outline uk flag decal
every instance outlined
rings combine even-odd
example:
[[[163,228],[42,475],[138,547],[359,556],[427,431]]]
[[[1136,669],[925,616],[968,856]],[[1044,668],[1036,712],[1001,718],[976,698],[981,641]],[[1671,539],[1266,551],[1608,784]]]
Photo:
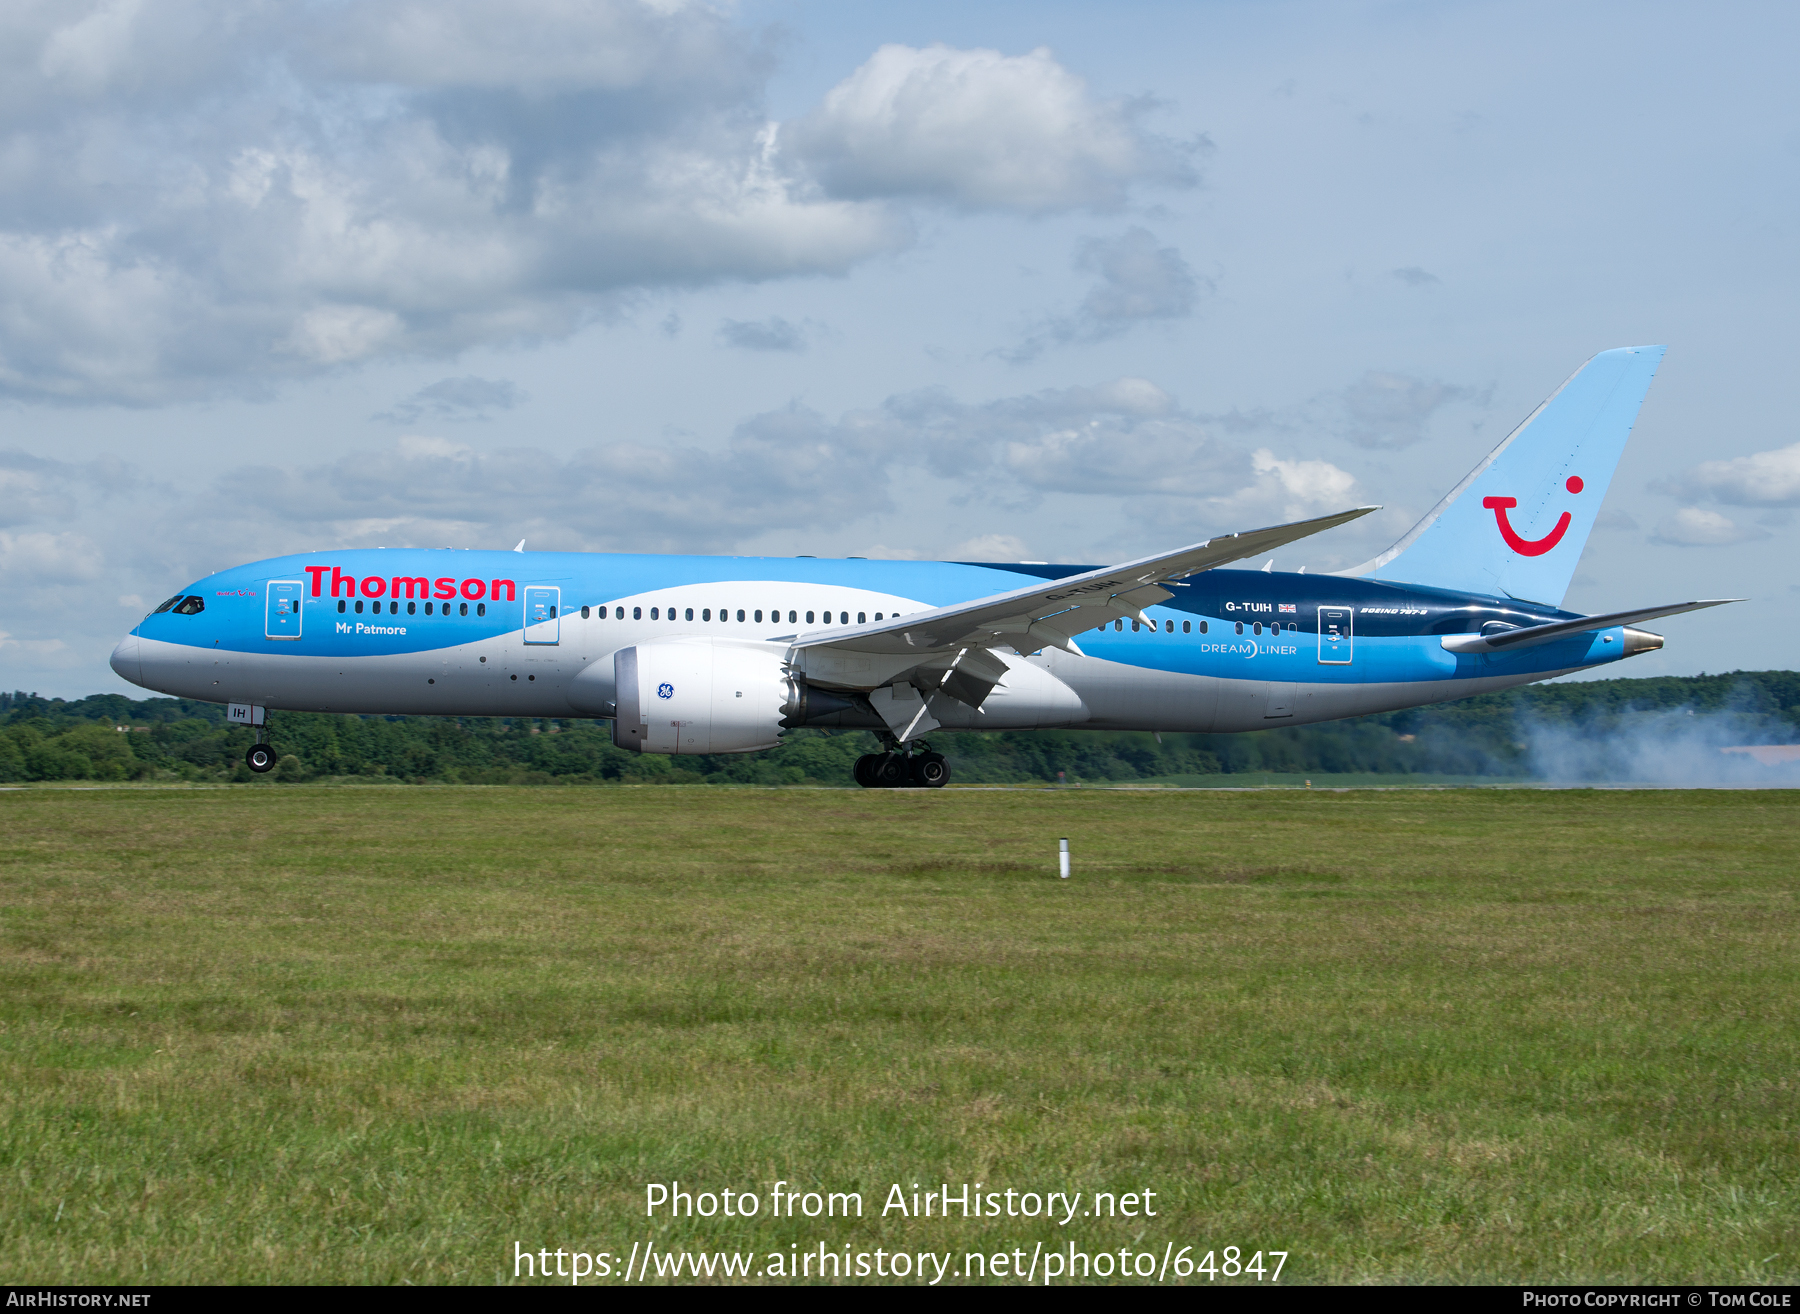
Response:
[[[1278,604],[1278,611],[1282,613],[1297,613],[1297,604]]]

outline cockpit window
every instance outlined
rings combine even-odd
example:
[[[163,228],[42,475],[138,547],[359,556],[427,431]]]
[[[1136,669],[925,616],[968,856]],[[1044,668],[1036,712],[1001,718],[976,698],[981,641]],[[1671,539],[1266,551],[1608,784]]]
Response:
[[[187,615],[198,614],[204,610],[205,603],[203,598],[197,595],[191,595],[181,599],[172,609],[176,614]]]
[[[182,601],[184,595],[177,595],[172,597],[157,607],[151,614],[160,614],[167,611],[176,606],[176,604]]]

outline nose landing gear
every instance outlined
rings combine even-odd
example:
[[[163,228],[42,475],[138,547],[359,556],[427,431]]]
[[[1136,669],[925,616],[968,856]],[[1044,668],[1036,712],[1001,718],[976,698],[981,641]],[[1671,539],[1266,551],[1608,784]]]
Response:
[[[245,754],[245,762],[250,770],[259,774],[266,773],[275,767],[278,759],[274,749],[267,742],[267,710],[263,705],[251,703],[230,703],[227,707],[227,722],[233,724],[240,724],[252,727],[255,741]]]
[[[951,773],[945,758],[922,744],[917,746],[922,751],[914,753],[911,748],[891,747],[886,752],[861,756],[855,764],[853,774],[857,784],[865,788],[941,788],[948,782]]]

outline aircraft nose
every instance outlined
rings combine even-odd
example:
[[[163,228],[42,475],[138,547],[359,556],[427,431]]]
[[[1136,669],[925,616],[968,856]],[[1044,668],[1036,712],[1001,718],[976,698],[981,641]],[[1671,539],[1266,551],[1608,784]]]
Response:
[[[128,634],[116,646],[110,658],[110,665],[116,673],[133,684],[142,685],[141,669],[140,643],[137,634]]]

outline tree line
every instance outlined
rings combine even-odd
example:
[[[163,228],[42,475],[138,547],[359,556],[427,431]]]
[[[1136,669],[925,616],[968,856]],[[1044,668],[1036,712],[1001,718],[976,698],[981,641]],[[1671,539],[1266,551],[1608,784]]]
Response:
[[[103,694],[72,700],[0,692],[0,781],[314,781],[558,785],[676,784],[847,785],[855,757],[879,747],[868,732],[793,731],[781,746],[758,754],[672,758],[633,754],[613,747],[608,723],[573,718],[435,718],[271,712],[270,737],[282,756],[270,777],[253,777],[242,760],[253,731],[226,723],[222,706],[188,700]],[[1096,784],[1163,778],[1285,773],[1412,775],[1523,778],[1533,771],[1532,737],[1549,728],[1564,736],[1603,743],[1655,719],[1690,713],[1736,743],[1800,743],[1800,672],[1765,671],[1548,684],[1356,719],[1238,734],[1166,734],[1059,731],[937,734],[929,742],[950,760],[956,783],[1054,782]]]

